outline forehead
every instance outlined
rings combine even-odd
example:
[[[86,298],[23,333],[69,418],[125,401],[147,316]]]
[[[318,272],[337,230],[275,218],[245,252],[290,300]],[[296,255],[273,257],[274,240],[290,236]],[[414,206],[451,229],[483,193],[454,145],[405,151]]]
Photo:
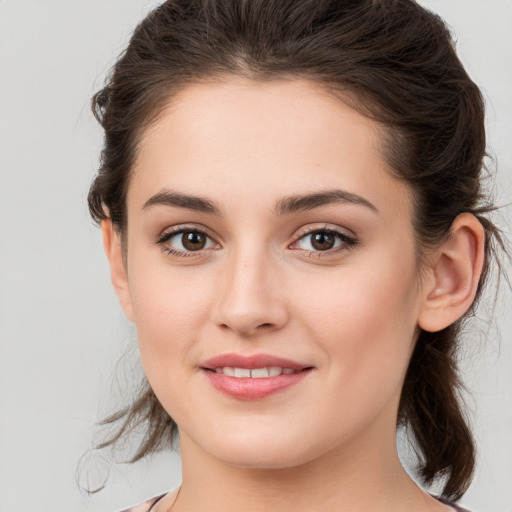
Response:
[[[152,195],[165,187],[224,200],[238,198],[255,207],[277,201],[279,197],[316,190],[340,188],[364,197],[374,204],[386,204],[402,211],[411,207],[408,187],[393,177],[382,152],[383,129],[379,124],[357,112],[324,88],[304,80],[284,80],[269,82],[257,82],[240,79],[190,85],[172,98],[155,121],[141,136],[128,195],[128,204],[135,202],[140,206]]]

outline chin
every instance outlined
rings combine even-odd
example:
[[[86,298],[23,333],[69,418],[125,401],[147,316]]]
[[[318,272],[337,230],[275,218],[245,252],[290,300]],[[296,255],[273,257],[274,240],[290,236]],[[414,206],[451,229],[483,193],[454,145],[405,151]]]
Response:
[[[268,453],[268,449],[263,451],[259,448],[248,453],[234,452],[230,449],[218,454],[218,459],[227,464],[241,468],[257,470],[273,470],[286,469],[299,466],[308,462],[308,458],[299,453],[290,454],[286,454],[279,452]]]
[[[227,464],[248,469],[282,469],[296,467],[311,461],[328,451],[328,447],[311,444],[311,437],[307,445],[308,436],[302,432],[291,432],[286,429],[281,429],[281,435],[275,435],[280,430],[275,428],[265,432],[250,430],[230,432],[229,436],[224,435],[221,439],[211,436],[203,447],[210,455]]]

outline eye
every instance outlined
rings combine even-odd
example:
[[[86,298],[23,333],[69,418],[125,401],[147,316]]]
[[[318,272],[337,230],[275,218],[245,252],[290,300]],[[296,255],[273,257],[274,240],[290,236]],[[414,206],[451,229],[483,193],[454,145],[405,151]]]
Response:
[[[357,241],[353,238],[342,232],[329,228],[323,228],[309,231],[295,242],[290,247],[294,249],[300,249],[311,252],[323,252],[336,251],[337,249],[350,248],[356,245]]]
[[[178,228],[164,233],[157,242],[161,246],[164,251],[177,256],[187,256],[194,252],[197,252],[215,247],[219,245],[214,242],[210,236],[201,230],[190,228]]]

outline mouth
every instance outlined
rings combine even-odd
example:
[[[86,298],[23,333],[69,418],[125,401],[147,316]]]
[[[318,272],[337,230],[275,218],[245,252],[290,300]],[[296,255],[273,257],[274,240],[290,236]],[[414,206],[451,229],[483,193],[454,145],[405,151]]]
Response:
[[[228,367],[218,367],[213,370],[207,368],[207,371],[215,371],[215,373],[237,378],[260,378],[277,377],[281,375],[290,375],[303,370],[296,370],[291,368],[273,367],[267,367],[248,369],[250,368]]]
[[[312,372],[313,366],[266,354],[261,354],[250,356],[242,356],[238,354],[225,354],[208,360],[201,364],[200,368],[203,372],[212,386],[218,391],[233,398],[241,400],[257,400],[265,398],[298,384],[302,379]]]

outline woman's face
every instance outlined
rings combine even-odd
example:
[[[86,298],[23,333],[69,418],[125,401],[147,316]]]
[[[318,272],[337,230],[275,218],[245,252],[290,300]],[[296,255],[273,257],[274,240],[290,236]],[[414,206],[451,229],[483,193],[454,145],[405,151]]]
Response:
[[[414,344],[422,298],[412,224],[411,195],[406,185],[392,177],[380,149],[381,133],[379,126],[307,81],[253,82],[236,80],[191,86],[180,93],[141,140],[127,197],[126,289],[121,299],[128,316],[136,325],[143,365],[157,397],[179,426],[182,444],[204,455],[245,467],[289,467],[356,446],[372,449],[394,439],[400,391]]]

